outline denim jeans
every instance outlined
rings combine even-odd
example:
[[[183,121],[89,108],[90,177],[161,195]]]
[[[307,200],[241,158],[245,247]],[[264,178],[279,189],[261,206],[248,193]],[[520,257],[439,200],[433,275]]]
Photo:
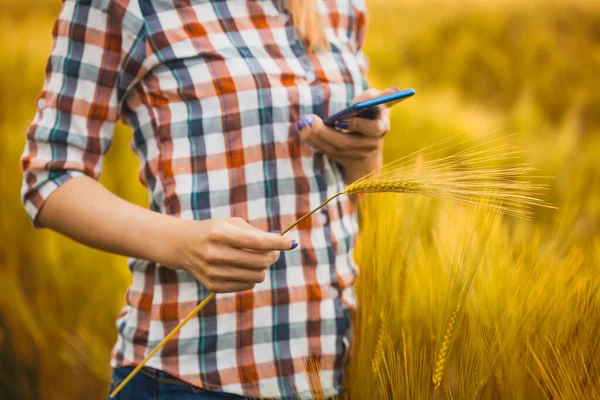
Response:
[[[242,400],[246,398],[237,395],[219,392],[208,391],[191,385],[161,371],[149,368],[143,368],[119,393],[115,398],[118,400],[218,400],[233,399]],[[119,384],[133,369],[132,367],[114,368],[112,375],[109,393],[116,388]]]

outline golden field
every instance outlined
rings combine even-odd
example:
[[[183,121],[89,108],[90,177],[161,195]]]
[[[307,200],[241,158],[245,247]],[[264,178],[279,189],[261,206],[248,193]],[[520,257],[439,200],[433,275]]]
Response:
[[[468,138],[489,134],[493,137],[516,133],[505,140],[526,151],[523,158],[539,168],[539,175],[553,177],[546,199],[559,209],[538,209],[531,222],[471,210],[446,202],[402,195],[368,195],[361,210],[362,231],[356,256],[362,270],[357,289],[360,304],[355,323],[356,333],[348,373],[349,398],[419,398],[600,399],[600,95],[600,4],[592,0],[520,2],[505,0],[454,2],[446,0],[370,0],[371,26],[366,50],[371,60],[370,80],[373,86],[415,87],[418,95],[392,109],[393,129],[386,141],[386,158],[391,161],[452,135]],[[89,249],[51,232],[32,229],[18,200],[21,177],[18,163],[50,47],[50,30],[61,3],[55,0],[5,0],[0,7],[0,209],[0,399],[100,399],[106,395],[109,352],[116,337],[115,318],[123,302],[129,278],[125,259]],[[102,181],[111,191],[138,204],[146,204],[146,193],[137,180],[137,162],[128,145],[131,133],[120,127],[106,160]]]

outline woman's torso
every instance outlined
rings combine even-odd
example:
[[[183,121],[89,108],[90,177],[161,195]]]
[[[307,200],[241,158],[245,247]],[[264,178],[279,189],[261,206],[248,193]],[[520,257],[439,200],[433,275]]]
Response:
[[[345,187],[338,165],[301,141],[295,125],[301,115],[313,113],[325,117],[347,106],[365,86],[363,56],[358,50],[364,34],[363,0],[318,0],[332,50],[308,55],[286,14],[277,9],[277,1],[127,1],[127,7],[111,11],[123,13],[122,22],[135,51],[144,52],[142,78],[126,90],[122,116],[135,129],[132,145],[141,161],[140,179],[149,188],[151,206],[156,211],[188,219],[241,217],[262,230],[283,229]],[[334,386],[334,392],[339,382],[326,384],[333,374],[338,380],[349,332],[347,308],[353,306],[352,284],[357,272],[350,255],[357,230],[355,216],[349,198],[340,197],[289,234],[301,244],[299,250],[283,253],[279,261],[269,269],[265,281],[248,292],[219,295],[147,364],[210,390],[221,390],[251,396],[294,396],[296,384],[301,393],[307,393],[304,362],[313,356],[320,359],[326,386]],[[127,295],[127,304],[118,320],[119,338],[113,356],[113,366],[136,364],[209,293],[185,271],[176,272],[143,260],[131,260],[133,283]]]

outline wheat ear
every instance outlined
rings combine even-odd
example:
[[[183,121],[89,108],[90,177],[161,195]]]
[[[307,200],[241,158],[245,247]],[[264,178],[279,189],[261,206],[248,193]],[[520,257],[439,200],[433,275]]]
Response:
[[[458,303],[454,309],[449,320],[448,324],[443,340],[440,350],[436,359],[435,367],[432,380],[435,388],[437,389],[441,383],[446,361],[455,330],[457,318],[459,307]]]
[[[538,179],[548,177],[533,177],[529,174],[537,170],[529,164],[518,162],[523,152],[514,147],[499,143],[505,136],[480,144],[470,144],[474,139],[454,143],[453,138],[447,139],[418,152],[392,162],[364,176],[347,187],[344,194],[383,192],[415,194],[431,197],[452,200],[462,204],[496,210],[501,213],[525,219],[531,219],[533,207],[555,208],[542,200],[540,196],[549,186],[532,182],[532,178]]]

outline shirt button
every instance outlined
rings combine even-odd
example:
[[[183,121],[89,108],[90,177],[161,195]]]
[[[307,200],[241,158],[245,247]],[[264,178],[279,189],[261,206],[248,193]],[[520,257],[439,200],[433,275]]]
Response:
[[[311,71],[308,71],[305,75],[305,77],[308,83],[313,83],[317,78],[315,73]]]

